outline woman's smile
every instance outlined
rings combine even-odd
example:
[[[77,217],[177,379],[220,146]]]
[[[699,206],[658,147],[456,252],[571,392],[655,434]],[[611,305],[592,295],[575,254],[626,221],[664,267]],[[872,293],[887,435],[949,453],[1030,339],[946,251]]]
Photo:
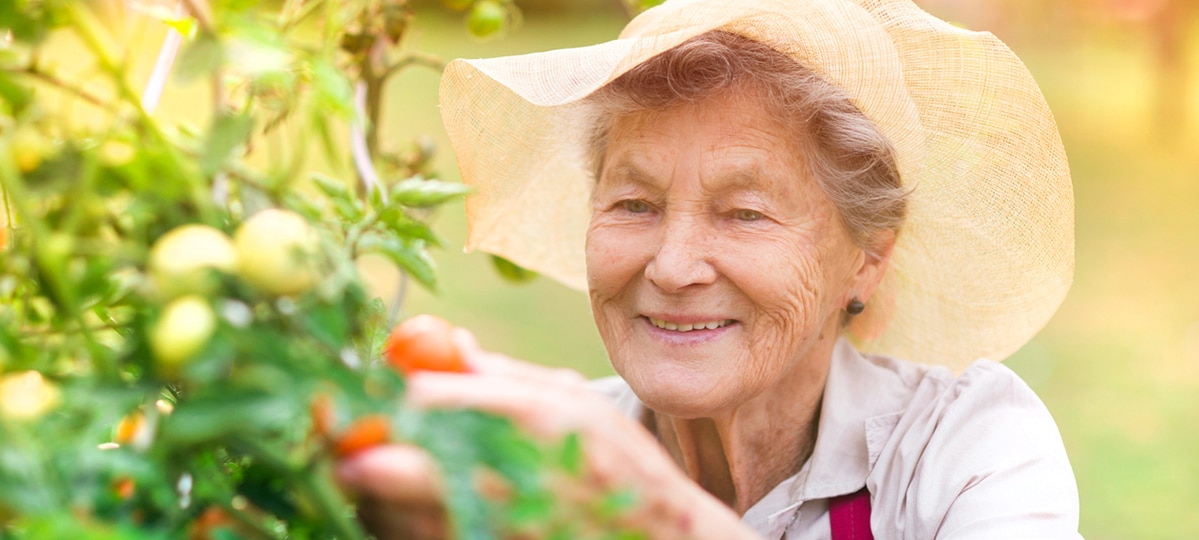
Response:
[[[659,317],[651,316],[641,317],[647,324],[643,325],[647,334],[653,341],[673,346],[682,345],[696,346],[710,342],[728,334],[739,326],[738,322],[732,319],[704,316],[668,316],[664,315]]]

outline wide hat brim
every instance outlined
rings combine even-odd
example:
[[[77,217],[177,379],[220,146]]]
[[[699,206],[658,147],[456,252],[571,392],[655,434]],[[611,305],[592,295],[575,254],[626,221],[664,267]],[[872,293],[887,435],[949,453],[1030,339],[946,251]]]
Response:
[[[855,318],[849,330],[860,350],[959,369],[978,358],[1004,359],[1028,341],[1054,314],[1071,284],[1074,264],[1073,198],[1067,161],[1054,119],[1036,83],[1021,61],[992,34],[961,29],[931,16],[907,0],[671,0],[633,19],[618,40],[586,47],[482,60],[454,60],[445,70],[440,88],[441,112],[465,183],[475,188],[466,205],[469,228],[467,247],[500,255],[575,288],[586,289],[584,246],[594,177],[585,160],[586,97],[642,62],[705,32],[719,30],[741,35],[777,49],[846,91],[852,101],[896,146],[901,179],[912,190],[908,218],[895,246],[887,276],[864,313]]]

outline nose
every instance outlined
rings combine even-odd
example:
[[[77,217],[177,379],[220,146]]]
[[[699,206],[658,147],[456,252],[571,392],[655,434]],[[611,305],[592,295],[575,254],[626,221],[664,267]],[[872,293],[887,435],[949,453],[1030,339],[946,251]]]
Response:
[[[688,287],[713,283],[718,275],[710,259],[710,247],[713,231],[707,230],[694,216],[669,216],[664,220],[657,250],[645,269],[645,278],[664,291],[670,293],[680,292]]]

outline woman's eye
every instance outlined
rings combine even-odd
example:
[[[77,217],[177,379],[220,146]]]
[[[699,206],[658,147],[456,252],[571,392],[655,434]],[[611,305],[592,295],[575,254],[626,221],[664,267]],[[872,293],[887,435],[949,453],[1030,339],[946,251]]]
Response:
[[[622,207],[627,211],[631,213],[644,213],[650,210],[649,204],[642,200],[626,200],[621,202]]]
[[[763,217],[762,213],[757,211],[745,209],[740,209],[735,211],[735,218],[742,221],[756,221],[762,219]]]

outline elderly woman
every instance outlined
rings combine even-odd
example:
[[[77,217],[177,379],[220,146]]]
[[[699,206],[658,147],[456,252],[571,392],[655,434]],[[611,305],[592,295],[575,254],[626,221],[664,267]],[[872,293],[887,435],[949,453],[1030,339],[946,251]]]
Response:
[[[596,325],[619,377],[593,382],[481,351],[466,334],[458,338],[476,371],[468,375],[426,374],[412,377],[410,399],[419,406],[468,406],[508,415],[535,434],[581,433],[588,464],[587,490],[632,489],[640,502],[624,524],[655,538],[1037,538],[1077,538],[1077,491],[1054,420],[1019,377],[996,362],[1028,341],[1060,304],[1072,274],[1072,199],[1064,155],[1050,112],[1024,66],[995,37],[950,26],[903,0],[671,0],[633,20],[618,41],[579,49],[450,64],[442,83],[443,112],[466,181],[478,189],[468,206],[472,244],[589,290]],[[414,449],[397,446],[373,451],[341,466],[344,483],[384,501],[410,535],[441,535],[438,488],[427,458]]]

